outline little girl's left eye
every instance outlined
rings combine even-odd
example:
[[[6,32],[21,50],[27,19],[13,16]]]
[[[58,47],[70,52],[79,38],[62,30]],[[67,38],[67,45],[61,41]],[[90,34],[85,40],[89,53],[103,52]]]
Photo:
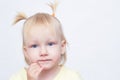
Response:
[[[38,46],[38,45],[35,44],[30,47],[35,48]]]
[[[56,43],[53,42],[48,43],[49,46],[52,46]]]

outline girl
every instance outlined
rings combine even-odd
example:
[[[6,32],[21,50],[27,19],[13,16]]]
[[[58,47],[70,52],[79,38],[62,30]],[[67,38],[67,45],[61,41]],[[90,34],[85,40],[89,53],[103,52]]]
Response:
[[[66,40],[62,30],[61,24],[59,20],[54,16],[55,15],[53,11],[53,15],[48,15],[50,14],[44,13],[38,13],[28,18],[26,18],[23,14],[19,14],[16,18],[15,23],[16,23],[21,20],[25,19],[26,20],[23,27],[23,48],[25,59],[26,61],[29,66],[28,68],[24,68],[19,72],[16,74],[12,76],[10,80],[81,80],[79,75],[76,72],[69,69],[65,67],[64,68],[64,64],[66,60]]]

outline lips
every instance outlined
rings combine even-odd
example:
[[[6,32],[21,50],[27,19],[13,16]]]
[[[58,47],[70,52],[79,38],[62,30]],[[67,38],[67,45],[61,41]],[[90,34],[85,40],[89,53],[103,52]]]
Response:
[[[43,60],[38,60],[41,61],[51,61],[51,59],[41,59]]]
[[[42,62],[49,62],[53,60],[51,59],[42,59],[37,61],[41,63]]]

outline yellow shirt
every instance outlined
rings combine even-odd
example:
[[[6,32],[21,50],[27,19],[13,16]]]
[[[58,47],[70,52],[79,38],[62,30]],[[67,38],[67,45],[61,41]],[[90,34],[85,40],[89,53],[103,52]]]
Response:
[[[82,80],[78,73],[74,71],[63,66],[60,71],[57,75],[54,80]],[[27,80],[27,76],[26,71],[27,70],[23,69],[21,71],[11,77],[10,80]]]

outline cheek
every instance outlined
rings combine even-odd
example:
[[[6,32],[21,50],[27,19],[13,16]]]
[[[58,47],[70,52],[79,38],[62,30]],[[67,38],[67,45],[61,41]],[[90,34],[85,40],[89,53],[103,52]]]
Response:
[[[37,60],[38,54],[38,50],[36,49],[37,50],[33,49],[29,49],[28,51],[28,55],[31,61],[35,62]]]
[[[52,58],[54,63],[57,64],[59,64],[61,57],[61,49],[59,48],[54,48],[50,50],[52,52],[49,52],[51,57]]]
[[[54,53],[59,54],[61,53],[61,48],[58,46],[54,46],[56,47],[50,47],[48,48],[48,52],[51,53],[56,54]]]

